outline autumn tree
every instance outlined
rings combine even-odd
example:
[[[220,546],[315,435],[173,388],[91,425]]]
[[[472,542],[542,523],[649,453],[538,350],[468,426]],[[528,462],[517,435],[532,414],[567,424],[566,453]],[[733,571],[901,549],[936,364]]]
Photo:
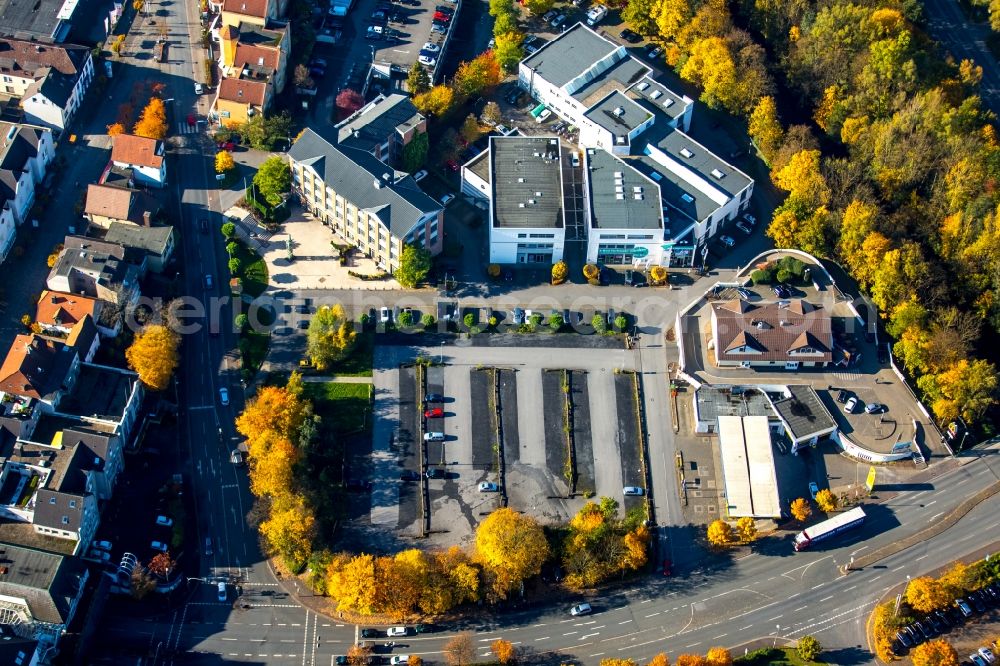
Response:
[[[356,91],[350,88],[344,88],[337,96],[335,100],[335,104],[342,117],[347,117],[364,106],[364,99],[362,95]]]
[[[636,32],[641,35],[653,35],[657,33],[657,10],[662,6],[668,4],[665,0],[630,0],[621,11],[621,18]]]
[[[533,518],[516,512],[509,508],[501,508],[489,515],[477,528],[475,540],[476,557],[489,575],[492,591],[497,597],[502,599],[525,579],[538,574],[549,553],[548,544],[540,526]]]
[[[133,129],[133,133],[142,137],[157,139],[161,139],[165,138],[167,131],[167,122],[164,101],[157,97],[152,97],[143,110],[138,121]]]
[[[502,121],[501,111],[499,105],[493,101],[488,101],[484,107],[480,117],[483,123],[490,126],[494,126],[498,124]]]
[[[835,511],[838,503],[835,495],[828,489],[824,488],[817,493],[815,500],[821,511],[828,513]]]
[[[224,174],[234,169],[236,165],[231,153],[225,150],[222,150],[217,153],[215,157],[215,169],[218,174]]]
[[[276,206],[284,200],[284,195],[289,192],[291,185],[291,173],[290,166],[279,156],[271,156],[261,164],[253,178],[253,182],[258,191],[271,206]]]
[[[800,522],[808,520],[812,513],[812,510],[808,501],[804,498],[797,498],[791,502],[790,511],[794,519]]]
[[[167,388],[179,361],[178,348],[181,340],[176,333],[163,325],[149,325],[135,335],[133,342],[126,351],[125,356],[129,367],[138,373],[140,381],[151,391],[161,391]]]
[[[968,592],[979,588],[989,580],[980,561],[970,566],[958,561],[939,578],[940,584],[947,590],[949,594],[955,597],[961,596]]]
[[[822,649],[818,640],[814,637],[810,635],[805,635],[798,639],[796,649],[798,654],[801,659],[807,662],[812,662],[818,657]]]
[[[943,639],[936,639],[921,644],[915,647],[910,654],[911,659],[914,666],[958,666],[960,662],[957,652],[951,644]]]
[[[259,529],[271,553],[282,556],[288,568],[297,571],[308,559],[312,549],[312,541],[315,535],[316,522],[313,510],[303,495],[285,494],[274,499],[267,519],[260,523]]]
[[[733,659],[729,650],[721,647],[713,647],[708,650],[706,657],[707,666],[732,666],[733,663]]]
[[[415,61],[411,67],[407,77],[407,90],[414,96],[422,94],[428,91],[431,83],[430,78],[423,66],[418,62]]]
[[[439,84],[434,86],[427,91],[417,95],[413,99],[413,104],[422,113],[439,117],[445,116],[453,107],[455,103],[455,94],[452,88],[446,85]]]
[[[460,133],[463,139],[468,143],[473,143],[481,136],[482,130],[476,117],[470,113],[466,118],[460,129]]]
[[[652,658],[649,662],[647,662],[646,666],[670,666],[669,661],[665,653],[659,653]]]
[[[707,661],[702,655],[682,654],[677,657],[675,662],[675,666],[707,666]]]
[[[630,658],[605,658],[600,661],[600,666],[638,666],[634,660]]]
[[[293,77],[294,85],[300,88],[311,89],[315,87],[315,84],[311,76],[308,68],[303,64],[298,64],[294,70]]]
[[[763,96],[754,108],[749,119],[748,132],[766,162],[771,163],[782,143],[784,136],[784,129],[778,117],[777,109],[774,98],[770,96]]]
[[[236,420],[237,431],[252,443],[258,440],[264,432],[271,431],[281,437],[292,440],[295,436],[309,412],[310,405],[285,387],[271,386],[262,386],[255,396],[248,401],[244,410]]]
[[[515,662],[515,647],[511,642],[503,639],[497,639],[491,643],[491,650],[500,664],[509,664]]]
[[[459,66],[454,76],[452,85],[456,92],[465,97],[474,97],[495,88],[501,81],[503,77],[501,68],[493,51],[486,51],[470,61],[462,62]]]
[[[948,422],[960,416],[968,422],[977,422],[997,400],[998,377],[996,367],[993,363],[983,359],[963,359],[957,361],[941,373],[924,375],[917,380],[918,387],[925,393],[936,416],[941,422]]]
[[[258,497],[270,496],[275,497],[291,493],[294,486],[294,467],[300,460],[301,453],[289,439],[280,436],[270,429],[247,441],[252,453],[249,459],[249,474],[251,491]]]
[[[522,46],[524,35],[516,29],[496,34],[493,52],[494,57],[503,72],[511,72],[516,70],[518,64],[524,56],[524,50]]]
[[[326,574],[327,587],[325,592],[337,602],[338,606],[346,610],[353,610],[365,614],[370,614],[376,612],[376,589],[375,558],[371,555],[361,554],[351,558],[346,557],[336,558],[329,564]]]
[[[346,315],[342,307],[339,303],[332,306],[322,306],[311,319],[307,333],[306,351],[315,367],[322,371],[327,369],[331,364],[344,357],[354,346],[357,334],[352,323]]]
[[[107,126],[107,132],[109,136],[113,137],[124,133],[125,129],[124,125],[120,122],[116,122]]]
[[[467,632],[463,632],[456,635],[445,644],[443,650],[447,663],[451,666],[466,666],[473,663],[476,658],[476,647],[471,633]]]
[[[757,530],[756,523],[752,517],[748,516],[743,516],[738,519],[736,527],[737,533],[741,541],[745,543],[751,543],[755,541],[758,535]]]
[[[162,578],[167,578],[176,564],[168,553],[159,553],[150,560],[148,567],[148,571],[153,574]]]
[[[681,29],[689,23],[693,13],[690,0],[661,0],[657,3],[641,0],[633,10],[631,1],[622,12],[622,18],[635,28],[642,35],[657,33],[666,40],[673,40],[680,36]],[[651,20],[655,22],[655,28],[649,24]],[[646,29],[641,31],[640,26]]]
[[[355,645],[351,645],[347,651],[347,659],[350,666],[364,666],[370,663],[372,656],[372,649],[370,646],[362,647]]]
[[[733,531],[731,526],[725,521],[721,519],[717,519],[708,526],[707,535],[709,542],[712,546],[719,547],[724,547],[730,545],[733,540]]]
[[[396,279],[403,287],[412,288],[423,282],[426,278],[432,266],[432,257],[430,251],[423,247],[412,244],[406,244],[401,255],[399,268],[393,274]]]
[[[145,569],[142,564],[137,562],[131,573],[130,578],[131,595],[137,600],[141,600],[144,598],[156,588],[156,581]]]
[[[932,578],[925,576],[910,580],[905,591],[906,602],[915,610],[921,613],[928,613],[935,610],[947,607],[953,599],[944,585]]]

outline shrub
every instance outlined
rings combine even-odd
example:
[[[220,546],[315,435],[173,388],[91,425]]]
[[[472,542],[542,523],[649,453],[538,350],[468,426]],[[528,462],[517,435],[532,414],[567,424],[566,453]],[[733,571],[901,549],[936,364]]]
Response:
[[[797,643],[797,650],[799,657],[806,661],[814,661],[821,651],[821,646],[817,639],[810,635],[805,635],[800,638]]]
[[[537,313],[533,313],[529,318],[529,323],[532,329],[539,327],[542,323],[544,319],[543,315]]]
[[[498,278],[501,273],[501,268],[499,264],[491,263],[493,264],[489,264],[487,271],[489,276],[492,278]]]
[[[617,315],[614,320],[614,324],[615,330],[620,331],[618,332],[624,331],[627,325],[627,318],[623,315]]]
[[[653,266],[649,272],[650,281],[654,284],[662,284],[666,282],[668,278],[667,270],[661,266]]]
[[[599,268],[594,264],[586,264],[583,268],[583,274],[586,279],[590,282],[594,282],[599,278],[600,272]]]
[[[235,317],[235,324],[238,330],[242,331],[245,330],[249,322],[248,314],[242,313]]]
[[[593,317],[591,323],[592,326],[597,333],[602,334],[606,331],[606,321],[604,315],[600,313],[596,313]]]
[[[769,268],[758,269],[752,272],[750,276],[755,285],[774,283],[775,273],[774,269],[769,267]]]
[[[551,273],[551,278],[552,284],[556,285],[564,283],[568,277],[568,265],[563,261],[559,261],[552,266]]]
[[[22,325],[26,328],[30,328],[33,321],[31,315],[27,314],[23,314],[20,320]]]
[[[359,323],[363,326],[367,325],[369,323],[370,319],[370,315],[368,313],[364,313],[360,315],[359,319]]]
[[[221,231],[224,237],[228,239],[234,237],[236,232],[236,227],[234,223],[230,222],[225,222],[221,227]]]
[[[549,318],[548,325],[550,329],[554,332],[559,332],[563,325],[564,321],[562,315],[558,313],[553,313]]]
[[[474,314],[470,312],[463,316],[463,322],[466,328],[471,330],[474,326],[476,322],[476,318]]]
[[[412,326],[413,322],[413,312],[406,310],[399,314],[398,323],[400,327],[407,327]]]
[[[428,329],[432,327],[435,323],[435,319],[433,315],[429,314],[424,314],[421,318],[421,323],[424,327]]]
[[[498,324],[498,320],[496,316],[492,315],[489,319],[488,322],[490,328],[495,328]]]
[[[241,261],[237,258],[234,257],[228,260],[228,267],[232,275],[237,275],[240,271],[242,267]]]

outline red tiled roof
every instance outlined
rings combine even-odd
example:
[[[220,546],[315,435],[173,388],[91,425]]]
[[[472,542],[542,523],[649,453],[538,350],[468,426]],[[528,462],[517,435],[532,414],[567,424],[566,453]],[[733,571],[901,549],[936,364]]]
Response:
[[[223,11],[261,18],[267,18],[268,0],[225,0],[223,4]]]
[[[128,134],[121,134],[113,137],[112,161],[132,165],[145,166],[158,169],[162,166],[164,160],[161,142],[155,139]]]
[[[71,327],[87,315],[96,318],[100,302],[96,299],[81,295],[46,291],[42,292],[36,307],[35,321],[42,325],[57,325],[65,327]]]
[[[821,308],[798,298],[782,308],[777,303],[751,304],[744,301],[730,301],[712,304],[713,327],[716,337],[714,341],[717,357],[721,361],[831,361],[833,348],[831,321],[828,313]],[[816,354],[796,354],[792,353],[805,347],[813,349]],[[740,349],[750,349],[758,352],[739,352]]]
[[[265,82],[227,78],[222,80],[219,89],[219,99],[234,102],[250,104],[259,107],[263,107],[265,99],[267,85]]]
[[[237,46],[234,61],[234,66],[240,70],[246,65],[258,69],[262,68],[273,72],[277,70],[278,66],[279,54],[277,49],[239,43]]]

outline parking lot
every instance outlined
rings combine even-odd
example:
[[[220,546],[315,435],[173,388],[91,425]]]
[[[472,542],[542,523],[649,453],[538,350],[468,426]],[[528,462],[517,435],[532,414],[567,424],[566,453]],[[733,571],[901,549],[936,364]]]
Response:
[[[429,539],[442,545],[468,542],[484,516],[505,503],[546,523],[567,522],[588,499],[609,496],[620,502],[623,512],[643,504],[643,496],[623,496],[623,486],[644,487],[636,398],[636,376],[626,362],[624,369],[607,366],[608,350],[523,347],[464,347],[451,345],[424,351],[433,362],[443,357],[445,364],[419,368],[411,364],[387,368],[385,379],[398,400],[397,465],[392,468],[401,489],[398,531],[409,536],[421,533],[421,489],[426,483]],[[390,357],[413,350],[397,347],[379,347],[375,354]],[[444,441],[424,441],[424,433],[443,433]],[[425,470],[441,470],[430,478],[417,478]],[[441,397],[424,404],[427,394]],[[505,474],[499,471],[502,450]],[[497,485],[480,490],[483,483]]]

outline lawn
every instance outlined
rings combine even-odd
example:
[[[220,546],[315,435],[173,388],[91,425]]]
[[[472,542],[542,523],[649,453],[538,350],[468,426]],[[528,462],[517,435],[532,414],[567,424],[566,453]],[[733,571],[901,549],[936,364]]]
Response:
[[[372,376],[374,337],[374,333],[370,331],[359,332],[354,350],[348,356],[333,364],[324,374],[339,376],[347,376],[368,377]]]
[[[266,264],[263,258],[252,249],[243,243],[238,242],[239,249],[235,255],[241,262],[241,275],[239,276],[242,280],[243,292],[254,298],[260,296],[267,288],[269,276]]]
[[[371,427],[371,384],[329,382],[321,383],[303,383],[305,395],[312,400],[315,413],[323,419],[324,425],[331,428],[337,437],[341,437],[362,432]]]

